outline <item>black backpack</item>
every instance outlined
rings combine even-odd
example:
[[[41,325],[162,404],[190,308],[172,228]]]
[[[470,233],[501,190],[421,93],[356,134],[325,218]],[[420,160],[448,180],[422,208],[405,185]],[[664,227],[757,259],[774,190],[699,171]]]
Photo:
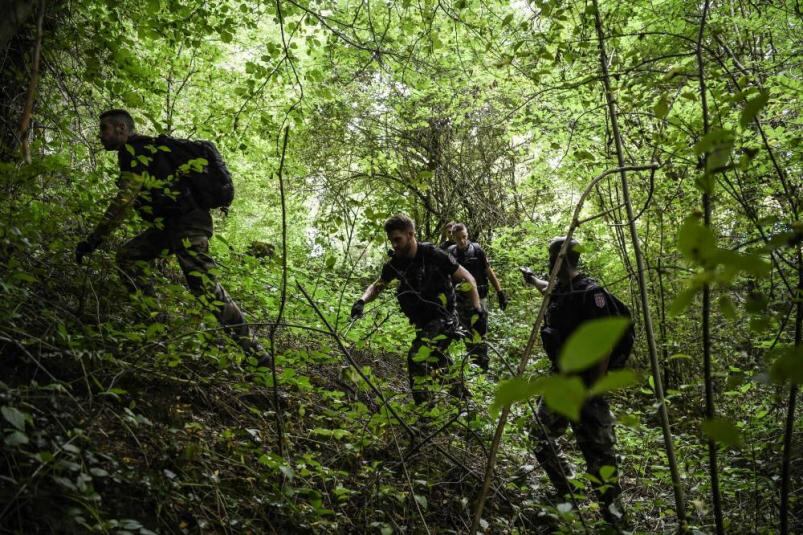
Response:
[[[234,195],[234,188],[231,175],[220,153],[212,142],[204,140],[195,140],[178,139],[166,136],[159,136],[156,140],[157,146],[168,147],[167,156],[176,167],[178,175],[187,180],[193,198],[200,207],[207,210],[215,208],[220,208],[226,211],[233,201]]]
[[[635,342],[635,329],[632,320],[632,314],[629,308],[620,300],[615,296],[603,288],[599,288],[604,291],[612,303],[616,313],[611,316],[628,318],[631,322],[627,330],[612,351],[609,360],[608,369],[620,369],[624,368],[631,353]]]

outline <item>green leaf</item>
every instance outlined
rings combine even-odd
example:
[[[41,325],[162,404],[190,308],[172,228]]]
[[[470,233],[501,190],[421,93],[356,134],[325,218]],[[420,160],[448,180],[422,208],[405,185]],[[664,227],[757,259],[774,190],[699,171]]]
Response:
[[[27,435],[20,431],[14,431],[5,437],[5,444],[12,447],[15,446],[27,444],[29,441]]]
[[[3,406],[0,411],[5,419],[13,426],[20,431],[25,431],[25,427],[26,415],[14,407]]]
[[[520,377],[516,377],[499,383],[495,393],[493,402],[489,408],[491,415],[496,416],[502,407],[509,406],[517,402],[524,401],[538,394],[542,393],[541,384],[544,380],[541,378],[531,381]]]
[[[790,348],[780,357],[774,362],[770,370],[770,376],[772,380],[778,383],[782,383],[789,381],[794,384],[803,384],[803,346],[799,346]]]
[[[553,376],[542,379],[542,384],[544,400],[549,408],[560,414],[564,415],[574,421],[579,421],[582,406],[588,396],[588,393],[579,377]]]
[[[755,119],[762,108],[767,104],[769,97],[769,92],[766,90],[761,90],[759,94],[754,98],[747,101],[742,111],[740,118],[740,124],[743,128],[748,126]]]
[[[610,317],[587,321],[574,331],[562,348],[559,358],[559,366],[562,372],[575,372],[585,370],[607,357],[630,325],[630,320],[622,317]]]
[[[718,301],[719,307],[724,317],[731,320],[736,319],[737,313],[732,301],[728,295],[722,295]]]
[[[615,466],[605,465],[599,469],[599,474],[603,482],[607,482],[611,480],[611,479],[615,477],[616,470]]]
[[[666,94],[662,94],[656,102],[653,107],[653,111],[655,115],[658,119],[664,119],[668,115],[669,109],[669,100]]]
[[[612,370],[594,383],[589,391],[589,395],[593,396],[602,394],[611,391],[628,387],[635,384],[638,384],[639,380],[638,375],[631,369]]]
[[[701,427],[703,432],[707,437],[716,442],[732,447],[739,447],[741,444],[741,436],[739,430],[733,422],[724,418],[718,417],[704,421]]]
[[[674,354],[667,359],[668,361],[677,360],[692,360],[692,356],[685,354]]]
[[[426,497],[421,495],[413,495],[415,500],[422,509],[426,510],[428,506],[428,502]]]
[[[678,233],[677,246],[682,255],[690,260],[700,263],[709,259],[717,253],[716,239],[711,229],[701,224],[696,216],[692,215],[686,218]]]
[[[424,362],[428,360],[432,352],[432,349],[426,345],[421,345],[416,353],[413,357],[413,362]]]
[[[697,293],[698,288],[695,284],[693,286],[686,288],[676,295],[669,307],[668,314],[670,317],[674,317],[682,313],[691,303]]]

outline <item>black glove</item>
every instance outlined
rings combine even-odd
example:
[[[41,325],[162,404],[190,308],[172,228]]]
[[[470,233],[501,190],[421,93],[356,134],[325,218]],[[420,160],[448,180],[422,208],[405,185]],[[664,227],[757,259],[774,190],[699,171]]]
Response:
[[[101,239],[91,234],[87,239],[82,241],[77,244],[75,252],[76,261],[79,265],[82,264],[83,258],[87,255],[95,251],[100,244],[101,243]]]
[[[519,268],[524,278],[525,282],[531,284],[535,284],[536,279],[535,275],[530,268],[526,267],[521,267]]]
[[[482,336],[487,335],[487,322],[488,318],[487,311],[482,308],[474,309],[472,316],[473,322],[471,328]],[[476,319],[474,319],[474,315],[476,315]]]
[[[365,301],[362,299],[358,299],[353,305],[351,311],[351,318],[356,319],[362,316],[364,311]]]
[[[508,304],[508,299],[504,291],[501,290],[497,292],[497,295],[499,307],[503,312],[505,310]]]

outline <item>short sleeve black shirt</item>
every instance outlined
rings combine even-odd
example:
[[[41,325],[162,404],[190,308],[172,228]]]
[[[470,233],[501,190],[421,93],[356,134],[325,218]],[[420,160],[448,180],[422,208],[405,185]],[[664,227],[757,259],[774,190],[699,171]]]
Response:
[[[455,296],[451,277],[460,266],[451,255],[429,243],[419,242],[415,257],[411,258],[394,257],[383,266],[381,280],[387,283],[395,279],[400,281],[397,291],[397,299],[402,310],[409,320],[418,327],[422,327],[434,319],[450,317],[453,313]]]

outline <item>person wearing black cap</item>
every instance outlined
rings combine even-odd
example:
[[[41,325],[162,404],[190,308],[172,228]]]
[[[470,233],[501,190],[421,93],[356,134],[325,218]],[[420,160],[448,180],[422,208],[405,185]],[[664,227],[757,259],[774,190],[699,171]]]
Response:
[[[535,455],[546,472],[561,498],[570,493],[571,489],[567,476],[571,473],[571,469],[556,443],[556,439],[563,435],[570,424],[587,465],[587,471],[595,477],[603,516],[607,522],[616,528],[624,528],[628,524],[619,497],[621,490],[618,480],[618,471],[615,447],[614,418],[604,397],[595,395],[584,402],[579,422],[570,422],[566,417],[551,410],[542,402],[538,410],[538,418],[541,424],[533,426],[533,437],[536,443]],[[609,316],[630,316],[627,307],[592,279],[577,270],[580,256],[579,243],[572,238],[558,275],[558,282],[552,293],[541,331],[543,346],[552,364],[553,371],[557,371],[558,356],[563,345],[577,328],[586,321]],[[632,345],[633,332],[632,326],[608,358],[578,373],[588,387],[606,374],[609,368],[622,367]],[[549,283],[535,276],[531,270],[522,267],[525,282],[535,286],[543,294]],[[554,238],[549,245],[549,258],[550,272],[554,266],[565,238]],[[609,465],[613,470],[608,477],[602,478],[601,469]]]

